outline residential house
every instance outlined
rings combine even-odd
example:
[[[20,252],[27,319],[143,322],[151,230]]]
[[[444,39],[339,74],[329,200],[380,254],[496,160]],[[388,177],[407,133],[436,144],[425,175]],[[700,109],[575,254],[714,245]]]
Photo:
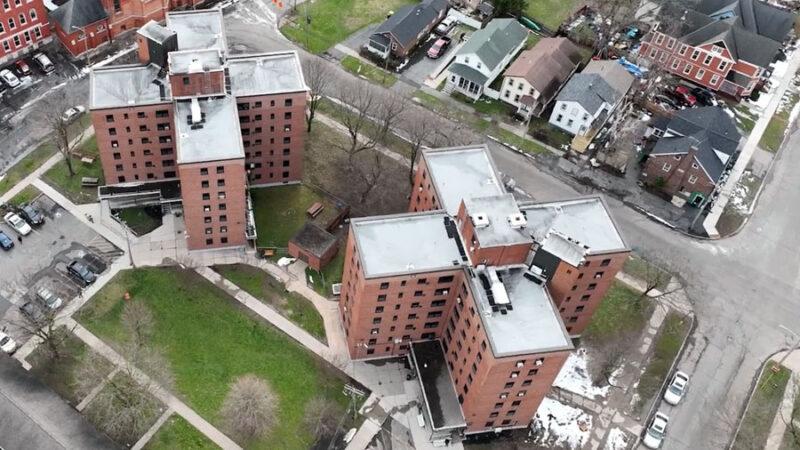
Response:
[[[62,44],[72,56],[78,56],[109,41],[108,15],[101,3],[96,0],[68,0],[49,13],[50,20],[56,35]]]
[[[650,153],[642,172],[642,178],[646,183],[659,189],[665,193],[698,206],[712,193],[726,168],[733,163],[741,138],[733,120],[722,108],[709,106],[681,110],[667,123],[663,130],[655,130],[653,134],[660,137]]]
[[[592,60],[581,73],[573,75],[563,88],[556,98],[556,104],[549,119],[549,123],[575,136],[593,136],[592,131],[596,132],[601,127],[624,98],[635,78],[623,68],[618,62],[610,60]]]
[[[0,64],[7,64],[42,46],[51,40],[51,35],[46,15],[47,11],[42,0],[23,1],[19,0],[3,0],[3,6],[0,10]]]
[[[640,53],[642,57],[678,76],[707,88],[738,98],[750,95],[762,79],[768,75],[769,67],[792,29],[796,16],[789,12],[756,0],[702,0],[695,9],[684,9],[668,4],[662,11],[663,21],[644,37]]]
[[[523,51],[505,72],[502,86],[500,99],[505,102],[517,108],[516,115],[526,120],[533,115],[538,117],[547,107],[561,89],[564,84],[580,66],[581,56],[578,47],[565,37],[542,38],[533,48]]]
[[[424,0],[416,5],[408,5],[401,8],[379,26],[369,38],[366,48],[371,52],[383,58],[390,56],[401,59],[406,57],[419,43],[425,40],[431,31],[446,15],[449,7],[446,0]]]
[[[494,19],[488,23],[486,27],[473,33],[469,39],[459,50],[453,62],[448,68],[448,74],[445,92],[457,91],[473,99],[478,99],[484,94],[492,98],[498,99],[500,93],[489,88],[490,84],[495,80],[515,56],[521,51],[525,44],[528,36],[529,30],[523,26],[515,19]]]

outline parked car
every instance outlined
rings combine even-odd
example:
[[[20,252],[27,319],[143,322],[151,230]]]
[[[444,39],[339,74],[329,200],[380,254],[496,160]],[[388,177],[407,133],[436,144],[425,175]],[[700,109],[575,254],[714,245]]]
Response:
[[[445,53],[451,42],[451,38],[446,36],[442,36],[428,49],[427,56],[433,59],[439,58],[441,56]]]
[[[447,16],[434,28],[434,33],[438,35],[446,35],[456,26],[458,22],[456,18],[452,16]]]
[[[661,445],[666,434],[667,426],[669,420],[667,415],[657,411],[645,432],[642,443],[647,447],[653,449],[658,449]]]
[[[680,85],[676,86],[672,93],[679,101],[687,106],[692,107],[696,105],[697,101],[696,97],[692,94],[690,90],[687,86]]]
[[[18,215],[12,212],[8,212],[4,217],[4,220],[14,231],[23,236],[30,234],[32,230],[30,226]]]
[[[11,71],[7,69],[2,69],[4,70],[0,70],[0,78],[4,84],[10,88],[15,88],[21,84],[20,80]]]
[[[0,248],[1,248],[6,251],[10,250],[14,247],[14,243],[10,238],[9,236],[4,233],[5,232],[0,231]]]
[[[62,115],[62,120],[66,123],[70,123],[72,122],[85,112],[85,107],[81,105],[79,105],[72,107],[68,108]]]
[[[55,70],[55,66],[46,54],[40,52],[33,55],[33,59],[36,64],[45,74],[49,74]]]
[[[675,406],[680,402],[686,390],[688,384],[689,378],[687,374],[678,370],[674,375],[671,382],[665,392],[663,398],[669,404]]]
[[[18,207],[17,214],[25,220],[29,225],[34,226],[41,226],[45,221],[44,215],[37,209],[31,205],[26,203],[23,203]]]
[[[681,109],[681,105],[673,99],[664,95],[657,95],[653,98],[655,102],[661,104],[666,110],[673,109]]]
[[[78,260],[74,260],[69,263],[67,267],[68,273],[85,287],[93,283],[96,279],[96,275],[89,269],[87,265],[82,262]]]
[[[696,87],[691,90],[692,94],[696,97],[699,102],[705,106],[718,106],[718,102],[715,95],[711,92],[706,89],[700,87]]]
[[[28,76],[32,74],[30,67],[24,59],[17,60],[14,64],[16,71],[19,76]]]
[[[62,306],[63,300],[59,297],[55,295],[52,291],[45,287],[40,287],[36,292],[37,296],[47,308],[53,310],[57,309]]]
[[[16,349],[17,345],[15,341],[9,336],[5,333],[0,331],[0,349],[7,354],[12,354]]]
[[[22,313],[31,320],[38,323],[42,321],[45,317],[41,310],[32,302],[27,302],[22,305],[19,308]]]

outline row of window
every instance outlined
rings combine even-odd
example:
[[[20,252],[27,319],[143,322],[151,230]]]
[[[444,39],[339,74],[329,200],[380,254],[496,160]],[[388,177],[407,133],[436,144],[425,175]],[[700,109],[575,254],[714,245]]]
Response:
[[[207,238],[205,241],[206,245],[210,245],[209,246],[214,244],[214,239],[212,238]],[[227,244],[228,242],[228,237],[224,237],[224,236],[220,238],[220,243],[223,244]]]
[[[261,108],[263,105],[262,101],[257,101],[252,103],[242,102],[237,103],[237,107],[239,111],[244,111],[252,109]],[[284,100],[284,106],[289,107],[293,106],[293,99],[288,98]],[[270,107],[275,107],[276,103],[275,100],[271,100],[269,104]]]
[[[176,178],[176,171],[165,171],[163,178],[165,179]],[[146,173],[146,179],[151,180],[157,179],[154,173]],[[118,176],[118,183],[126,183],[126,176]],[[136,173],[134,176],[134,181],[140,180],[140,176]]]
[[[723,52],[723,48],[715,45],[713,45],[709,53],[706,53],[702,64],[710,67],[715,56],[721,56]],[[701,49],[693,48],[693,49],[690,59],[694,61],[698,60],[702,52]],[[677,54],[685,56],[690,46],[682,43]],[[728,66],[729,62],[725,60],[721,60],[717,66],[717,70],[724,71]],[[658,33],[655,40],[655,45],[661,45],[665,38],[665,35]],[[672,50],[676,42],[675,39],[670,37],[665,48]],[[651,59],[655,59],[656,49],[652,48],[650,54]]]
[[[174,154],[174,149],[170,147],[160,148],[160,156],[168,156]],[[148,149],[144,149],[142,152],[143,156],[152,156],[153,154],[152,150]],[[117,152],[113,152],[113,160],[121,160],[122,158],[121,153]],[[136,151],[130,151],[130,157],[135,158],[136,156]]]
[[[260,134],[264,131],[262,127],[254,127],[252,130],[248,128],[242,128],[241,131],[242,136],[248,136],[252,134]],[[291,124],[286,124],[283,128],[283,132],[291,132]],[[283,144],[289,144],[291,141],[289,137],[283,137]],[[275,133],[275,126],[270,126],[269,133]]]
[[[160,123],[156,124],[157,131],[169,131],[171,128],[170,123],[166,122],[164,123]],[[145,124],[139,126],[139,132],[146,132],[150,131],[149,127]],[[108,129],[109,136],[113,136],[117,135],[117,131],[115,127],[112,127]],[[125,126],[125,132],[128,133],[132,132],[130,126]]]
[[[158,136],[158,143],[172,143],[172,136]],[[155,143],[148,137],[143,137],[139,139],[141,144],[148,144]],[[115,140],[111,140],[111,148],[119,148],[119,141]],[[134,145],[133,139],[128,139],[128,145]]]
[[[157,118],[164,118],[169,117],[169,110],[156,110],[154,116]],[[116,117],[112,114],[108,114],[104,117],[107,123],[113,123],[116,121]],[[148,118],[148,114],[144,111],[140,111],[136,113],[136,118],[143,119]],[[130,117],[128,113],[123,113],[123,120],[128,120]]]
[[[239,118],[240,123],[251,123],[251,116],[244,115],[240,115]],[[252,117],[252,121],[257,122],[262,121],[264,115],[260,114],[256,114]],[[287,111],[289,112],[285,112],[283,118],[286,120],[292,120],[292,111]],[[269,120],[273,120],[277,119],[275,113],[270,113]]]
[[[27,16],[23,13],[19,13],[18,18],[20,26],[27,24],[28,20]],[[14,18],[8,18],[8,30],[14,30],[17,26]],[[30,9],[29,11],[30,21],[36,21],[37,17],[37,13],[35,9]],[[0,22],[0,33],[3,33],[7,30],[5,30],[3,22]]]
[[[161,162],[161,167],[171,167],[175,166],[175,160],[165,160]],[[154,168],[157,166],[151,161],[145,161],[145,168]],[[124,172],[124,165],[122,164],[115,165],[115,170],[118,172]],[[132,163],[132,169],[138,169],[138,163]]]
[[[23,46],[22,40],[20,38],[20,34],[14,36],[10,39],[3,40],[2,43],[3,49],[6,53],[12,51],[12,42],[15,49],[19,48]],[[32,41],[31,35],[29,30],[25,30],[22,34],[26,45],[31,43]],[[34,36],[38,39],[42,37],[41,31],[39,26],[33,27]]]
[[[662,167],[662,171],[667,173],[671,171],[673,166],[669,163],[665,162]],[[698,177],[694,175],[690,175],[687,180],[689,184],[694,184],[698,181]],[[693,167],[697,166],[693,163]]]
[[[11,0],[3,0],[3,9],[7,11],[11,9]],[[14,7],[22,5],[22,0],[13,0]],[[27,3],[30,3],[34,0],[27,0]]]
[[[252,153],[250,152],[245,152],[245,159],[254,158],[260,158],[263,156],[263,152],[260,150]],[[285,148],[281,151],[283,156],[290,156],[291,154],[290,148]],[[269,156],[274,156],[274,150],[269,150]],[[245,147],[249,147],[249,141],[245,141]],[[260,144],[260,140],[258,140],[258,144]]]

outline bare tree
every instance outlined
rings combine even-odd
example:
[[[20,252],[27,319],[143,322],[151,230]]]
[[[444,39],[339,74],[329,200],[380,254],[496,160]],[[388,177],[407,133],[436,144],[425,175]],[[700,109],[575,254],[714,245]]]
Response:
[[[302,61],[303,71],[305,80],[310,90],[311,97],[308,106],[309,111],[306,117],[307,127],[307,131],[310,132],[317,108],[324,97],[329,94],[330,88],[334,79],[334,73],[331,67],[331,64],[319,57],[311,56],[306,58]]]
[[[386,137],[389,135],[393,126],[395,126],[397,121],[408,106],[408,102],[405,97],[389,92],[382,94],[374,113],[374,119],[378,126],[376,138],[381,142],[385,142]]]
[[[78,365],[74,376],[77,381],[79,393],[87,394],[99,386],[103,387],[89,404],[87,412],[100,429],[115,440],[129,446],[133,444],[146,432],[163,408],[155,396],[159,389],[170,390],[174,383],[168,361],[160,354],[150,348],[132,345],[126,345],[119,351],[125,362],[119,366],[119,371],[112,376],[108,376],[107,361],[101,356],[93,352],[89,354],[83,364]]]
[[[384,164],[383,160],[384,156],[377,150],[373,150],[365,155],[358,161],[354,164],[355,171],[363,184],[363,188],[360,192],[359,203],[363,205],[371,193],[381,182],[384,171]]]
[[[14,325],[35,338],[39,339],[40,345],[45,351],[50,360],[60,360],[64,355],[63,343],[71,336],[73,330],[65,328],[65,326],[57,324],[55,311],[43,307],[44,310],[36,309],[36,305],[30,304],[34,308],[32,314],[21,314],[21,319],[14,322]]]
[[[412,186],[414,182],[415,165],[419,152],[425,143],[431,139],[436,131],[436,123],[430,120],[430,118],[423,114],[413,113],[415,114],[404,114],[404,130],[407,136],[411,152],[410,156],[411,164],[409,172],[409,182]]]
[[[50,139],[59,152],[63,155],[71,178],[75,173],[72,163],[72,157],[81,141],[85,131],[84,127],[71,124],[69,121],[65,121],[63,115],[71,106],[64,89],[50,95],[45,101],[45,106],[41,108],[40,119],[50,134]]]
[[[332,438],[338,427],[338,415],[340,414],[339,407],[335,402],[327,398],[318,396],[313,398],[306,404],[303,422],[306,428],[312,431],[313,435],[317,438],[317,442]]]
[[[256,438],[264,436],[277,423],[277,415],[278,397],[268,383],[255,375],[247,374],[236,379],[230,389],[224,401],[220,412],[226,430],[241,443],[246,443]]]
[[[376,113],[380,103],[375,89],[367,84],[353,80],[342,81],[338,92],[339,102],[335,103],[337,118],[344,127],[349,139],[340,147],[348,156],[348,161],[351,167],[355,156],[363,151],[374,149],[382,139],[375,131],[371,116]]]
[[[142,300],[131,300],[126,303],[121,315],[121,321],[123,326],[131,337],[133,344],[137,346],[143,346],[147,344],[154,330],[155,320],[149,307]]]

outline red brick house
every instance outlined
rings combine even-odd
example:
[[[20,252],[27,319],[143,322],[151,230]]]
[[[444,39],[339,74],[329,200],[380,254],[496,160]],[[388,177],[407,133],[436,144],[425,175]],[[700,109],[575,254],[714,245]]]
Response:
[[[0,64],[5,64],[13,61],[34,49],[50,41],[50,32],[46,16],[46,10],[41,0],[30,1],[26,0],[2,0],[2,6],[0,10]]]
[[[302,261],[307,263],[309,267],[319,272],[336,256],[338,248],[338,241],[336,237],[327,231],[312,223],[308,222],[301,229],[288,243],[288,251],[289,255]]]
[[[108,14],[97,0],[71,0],[62,4],[56,9],[50,12],[50,21],[57,38],[72,56],[76,57],[105,43],[110,41],[108,19]]]
[[[662,134],[648,157],[642,172],[642,179],[648,184],[671,196],[676,196],[698,207],[712,193],[718,181],[727,167],[733,163],[741,137],[731,117],[717,106],[680,110],[667,124],[663,130],[657,130],[657,135]]]
[[[769,65],[773,61],[794,24],[795,16],[788,12],[755,0],[704,0],[694,9],[681,10],[676,6],[665,5],[661,22],[643,38],[640,56],[678,76],[705,87],[737,98],[749,96],[768,73]]]

